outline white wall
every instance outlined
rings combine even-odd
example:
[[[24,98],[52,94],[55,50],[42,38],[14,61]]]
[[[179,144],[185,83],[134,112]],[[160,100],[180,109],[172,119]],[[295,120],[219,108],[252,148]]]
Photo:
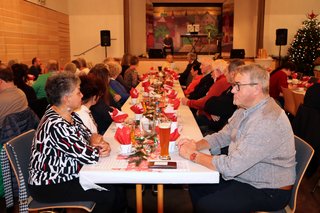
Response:
[[[146,0],[130,0],[129,9],[130,7],[130,33],[131,39],[130,46],[131,54],[138,55],[140,55],[146,53]]]
[[[124,47],[123,0],[68,0],[70,27],[71,53],[71,59],[76,58],[72,55],[78,54],[100,43],[100,30],[110,30],[112,38],[118,39],[111,42],[111,47],[108,47],[108,56],[119,57],[123,56]],[[315,14],[320,14],[320,0],[309,0],[305,1],[297,0],[266,0],[265,17],[264,42],[264,47],[267,51],[269,55],[273,55],[277,56],[279,52],[279,47],[275,45],[276,29],[281,28],[288,28],[288,45],[282,48],[282,55],[287,54],[287,49],[295,34],[301,25],[302,21],[306,20],[306,14],[314,10]],[[257,0],[234,0],[234,48],[244,48],[246,52],[246,57],[255,57],[256,53],[257,7]],[[130,23],[131,27],[130,31],[131,39],[130,43],[131,53],[138,55],[146,52],[146,22],[145,20],[146,0],[129,0],[130,16]],[[105,53],[103,47],[98,47],[83,56],[88,60],[97,63],[104,59]]]
[[[100,43],[100,30],[110,30],[112,38],[117,39],[111,41],[111,46],[107,48],[107,57],[122,57],[124,46],[124,39],[123,32],[124,34],[123,1],[117,0],[96,0],[92,1],[84,0],[69,0],[69,14],[70,34],[71,60],[77,57],[73,55],[79,54]],[[88,62],[97,63],[102,62],[105,57],[105,48],[100,46],[90,51],[83,56]]]
[[[277,56],[279,55],[279,46],[275,46],[276,34],[276,29],[281,28],[288,28],[288,42],[286,46],[281,46],[281,55],[283,56],[287,54],[287,50],[290,46],[290,44],[293,40],[293,38],[297,31],[302,26],[302,22],[307,19],[306,14],[311,13],[312,9],[316,15],[320,13],[320,0],[309,0],[305,1],[297,0],[266,0],[265,17],[264,42],[264,46],[268,51],[268,53]]]
[[[256,0],[234,0],[234,32],[233,49],[245,49],[245,57],[254,57],[255,55],[256,40],[257,22],[257,8],[258,8]]]

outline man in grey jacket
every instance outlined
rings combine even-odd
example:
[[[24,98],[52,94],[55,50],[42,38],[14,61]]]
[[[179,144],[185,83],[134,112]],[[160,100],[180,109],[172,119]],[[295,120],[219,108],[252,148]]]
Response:
[[[251,64],[240,67],[235,76],[235,80],[232,91],[234,95],[233,103],[239,107],[230,119],[227,125],[219,132],[207,136],[200,141],[188,140],[182,140],[178,142],[180,155],[185,158],[219,172],[222,177],[219,184],[207,185],[194,185],[190,186],[190,193],[195,212],[242,212],[265,211],[273,211],[278,210],[286,206],[290,199],[292,187],[295,181],[295,164],[296,166],[295,156],[294,135],[289,121],[285,113],[272,98],[269,97],[269,75],[267,71],[259,65]],[[220,155],[220,149],[229,145],[228,155]],[[200,150],[211,148],[212,155],[208,155],[200,152]]]

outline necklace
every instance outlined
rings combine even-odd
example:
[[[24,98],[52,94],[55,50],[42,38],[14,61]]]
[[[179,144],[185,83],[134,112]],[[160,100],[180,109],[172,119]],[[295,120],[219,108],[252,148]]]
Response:
[[[58,107],[54,105],[53,104],[52,109],[57,113],[64,119],[71,124],[75,123],[74,122],[73,119],[71,115],[71,112],[69,110],[65,110],[61,109]]]

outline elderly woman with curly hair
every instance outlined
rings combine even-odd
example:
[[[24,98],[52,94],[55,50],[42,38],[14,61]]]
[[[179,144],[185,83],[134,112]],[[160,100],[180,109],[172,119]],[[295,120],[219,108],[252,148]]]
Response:
[[[93,189],[85,191],[81,186],[79,182],[79,171],[83,165],[96,163],[100,157],[105,157],[109,156],[111,150],[109,144],[105,141],[101,135],[91,133],[74,111],[81,106],[81,102],[82,94],[80,90],[80,79],[73,74],[64,72],[63,73],[55,74],[48,78],[45,88],[49,100],[52,105],[45,113],[37,129],[33,140],[32,151],[29,168],[29,190],[32,197],[41,202],[86,201],[96,201],[96,206],[93,212],[122,212],[126,207],[124,198],[124,193],[119,186],[109,185],[103,185],[110,191],[98,191]]]

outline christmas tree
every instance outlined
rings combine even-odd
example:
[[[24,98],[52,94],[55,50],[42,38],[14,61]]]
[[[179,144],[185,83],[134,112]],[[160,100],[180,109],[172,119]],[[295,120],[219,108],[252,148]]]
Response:
[[[307,20],[303,21],[302,26],[297,32],[294,38],[288,51],[289,60],[293,62],[297,67],[297,71],[302,72],[307,75],[311,75],[313,72],[313,63],[316,58],[320,55],[320,22],[315,18],[319,15],[312,13],[307,15]]]

